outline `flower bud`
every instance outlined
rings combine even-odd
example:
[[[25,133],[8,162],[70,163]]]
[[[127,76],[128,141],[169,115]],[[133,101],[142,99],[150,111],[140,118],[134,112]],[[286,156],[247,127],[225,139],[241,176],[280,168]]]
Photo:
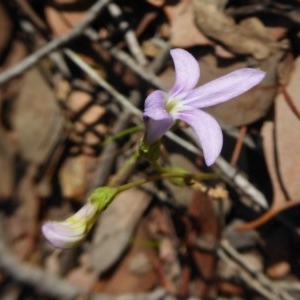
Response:
[[[45,223],[42,227],[42,231],[45,237],[53,246],[58,248],[65,249],[71,248],[80,244],[86,237],[94,223],[99,213],[98,207],[95,203],[88,202],[76,213],[64,221],[58,222],[49,222]]]

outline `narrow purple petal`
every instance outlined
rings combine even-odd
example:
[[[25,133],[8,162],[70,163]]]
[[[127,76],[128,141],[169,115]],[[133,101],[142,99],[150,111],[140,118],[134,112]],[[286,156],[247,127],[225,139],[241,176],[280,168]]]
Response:
[[[192,106],[196,108],[202,108],[211,106],[222,103],[243,93],[247,91],[262,81],[266,73],[260,70],[252,68],[244,68],[232,72],[205,84],[189,92],[182,104],[187,104]]]
[[[171,96],[175,96],[183,92],[188,91],[194,88],[198,82],[200,77],[200,69],[199,65],[197,61],[190,53],[185,50],[181,49],[174,49],[170,51],[172,58],[174,62],[176,78],[175,83],[173,87],[170,92]]]
[[[221,152],[223,141],[223,137],[221,129],[219,125],[215,119],[204,111],[199,110],[195,110],[185,111],[178,113],[178,118],[182,120],[191,126],[197,135],[198,139],[203,151],[205,161],[208,166],[212,165]]]
[[[148,117],[153,119],[156,120],[164,119],[169,117],[169,113],[166,111],[164,102],[165,94],[163,91],[157,90],[148,95],[148,96],[145,101],[144,116],[144,117]]]
[[[162,91],[156,90],[147,97],[145,101],[145,109],[143,114],[145,126],[145,136],[146,142],[150,145],[158,141],[174,124],[174,120],[172,116],[166,111],[164,103],[165,93]]]
[[[146,117],[144,117],[145,129],[145,138],[146,142],[150,145],[160,140],[161,137],[173,126],[175,122],[170,114],[168,117],[160,120],[154,120],[150,118]]]

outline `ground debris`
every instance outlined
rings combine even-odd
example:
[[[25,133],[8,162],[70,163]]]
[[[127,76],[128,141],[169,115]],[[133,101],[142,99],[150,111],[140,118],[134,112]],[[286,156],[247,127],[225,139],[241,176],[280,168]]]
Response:
[[[114,1],[110,0],[55,0],[51,1],[8,1],[0,4],[0,166],[0,299],[102,299],[118,300],[185,299],[299,299],[300,250],[299,193],[299,123],[299,84],[300,24],[299,1],[167,0]],[[167,135],[160,146],[159,163],[164,169],[184,173],[182,178],[164,178],[144,160],[136,160],[135,152],[142,140],[142,112],[145,98],[155,89],[171,88],[176,74],[168,50],[177,47],[186,49],[196,58],[201,68],[200,85],[240,68],[258,68],[267,72],[265,79],[253,89],[231,101],[206,110],[221,122],[224,135],[224,147],[214,166],[207,168],[189,128],[180,122],[171,134]],[[148,183],[121,193],[101,215],[83,243],[76,248],[68,250],[53,249],[41,234],[43,222],[64,220],[84,205],[95,187],[107,185],[114,186],[131,183],[141,179]],[[202,177],[203,172],[209,172],[209,179]]]

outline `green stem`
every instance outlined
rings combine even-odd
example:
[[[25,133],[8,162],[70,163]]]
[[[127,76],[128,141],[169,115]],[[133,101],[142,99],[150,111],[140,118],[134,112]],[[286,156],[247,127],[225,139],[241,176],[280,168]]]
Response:
[[[118,182],[122,181],[122,178],[124,178],[126,173],[130,171],[139,158],[139,153],[140,152],[136,151],[129,157],[118,171],[110,180],[108,185],[111,186],[115,186],[119,183]]]
[[[163,179],[182,178],[187,180],[196,179],[215,179],[217,175],[213,174],[194,174],[184,173],[186,174],[178,173],[163,173],[157,175],[146,178],[138,179],[136,180],[120,186],[119,186],[117,191],[122,192],[135,187],[138,187],[149,182],[155,181]]]

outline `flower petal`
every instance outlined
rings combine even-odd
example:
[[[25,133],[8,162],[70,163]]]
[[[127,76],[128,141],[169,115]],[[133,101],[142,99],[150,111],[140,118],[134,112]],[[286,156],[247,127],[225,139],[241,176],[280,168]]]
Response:
[[[85,226],[78,226],[78,224],[70,224],[65,221],[61,222],[49,222],[45,223],[42,227],[42,231],[45,237],[48,241],[50,243],[55,247],[63,249],[68,249],[76,246],[84,239],[85,235]]]
[[[159,90],[156,90],[147,97],[145,101],[145,109],[143,114],[145,126],[145,138],[146,142],[150,145],[158,141],[174,124],[174,120],[172,116],[166,111],[164,103],[165,93]]]
[[[146,117],[144,117],[145,129],[145,137],[146,143],[150,145],[160,140],[161,137],[173,126],[175,122],[171,115],[168,115],[168,117],[160,120],[156,120]]]
[[[82,208],[73,215],[67,219],[63,221],[57,222],[49,222],[45,223],[42,227],[42,231],[46,239],[54,246],[62,249],[66,249],[74,247],[84,240],[95,221],[98,214],[98,207],[95,203],[87,202]]]
[[[176,78],[175,83],[173,87],[170,92],[171,96],[175,96],[183,92],[188,91],[194,88],[198,82],[200,77],[200,69],[199,65],[197,61],[190,53],[185,50],[181,49],[174,49],[170,51],[172,58],[174,62]]]
[[[197,108],[202,108],[212,106],[224,102],[241,94],[247,91],[262,81],[266,73],[260,70],[252,68],[244,68],[232,72],[205,84],[189,92],[185,99],[182,103],[190,105]]]
[[[162,90],[157,90],[148,95],[148,96],[145,101],[144,116],[144,117],[148,117],[157,120],[163,119],[169,117],[169,113],[166,111],[164,102],[165,94]]]
[[[205,161],[208,166],[212,165],[221,152],[223,141],[223,137],[221,129],[217,121],[211,116],[205,112],[200,110],[192,110],[188,111],[184,111],[179,113],[178,118],[182,120],[191,126],[195,132],[198,138],[203,151]]]

